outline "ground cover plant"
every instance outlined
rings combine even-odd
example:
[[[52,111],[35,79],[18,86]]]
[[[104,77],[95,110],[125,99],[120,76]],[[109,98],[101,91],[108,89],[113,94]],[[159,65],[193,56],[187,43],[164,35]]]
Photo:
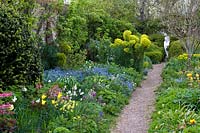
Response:
[[[192,65],[190,69],[187,68],[186,61],[189,55],[184,54],[172,59],[167,63],[165,68],[162,74],[163,78],[163,82],[158,89],[157,94],[158,96],[156,102],[156,110],[152,116],[153,119],[150,127],[148,132],[177,132],[190,133],[188,132],[196,133],[200,132],[200,112],[199,108],[200,102],[199,98],[200,96],[200,81],[199,77],[200,63],[199,64],[200,59],[198,54],[193,55],[193,59],[191,63]]]

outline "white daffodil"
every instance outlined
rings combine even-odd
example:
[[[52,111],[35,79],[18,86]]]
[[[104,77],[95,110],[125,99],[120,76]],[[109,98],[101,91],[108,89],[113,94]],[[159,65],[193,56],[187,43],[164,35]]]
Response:
[[[80,95],[84,95],[84,92],[81,92]]]
[[[36,103],[40,103],[40,97],[37,101],[36,99]]]
[[[27,90],[26,86],[25,88],[24,86],[22,89],[23,92],[26,92]]]
[[[73,90],[77,90],[77,85],[75,84],[72,89]]]
[[[15,95],[14,98],[13,97],[12,101],[15,102],[17,101],[17,97]]]

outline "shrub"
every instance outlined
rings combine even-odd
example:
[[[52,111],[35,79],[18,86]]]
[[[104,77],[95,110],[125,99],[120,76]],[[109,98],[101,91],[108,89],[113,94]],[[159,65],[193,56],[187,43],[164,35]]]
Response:
[[[8,2],[1,3],[0,14],[0,45],[1,43],[0,50],[0,81],[2,81],[4,85],[28,84],[31,84],[37,81],[41,76],[41,66],[40,62],[39,49],[36,43],[36,38],[33,33],[32,31],[33,25],[33,19],[29,13],[29,15],[25,15],[23,11],[24,7],[23,8],[24,4],[22,1],[13,1],[13,4],[12,2],[6,3]]]
[[[66,66],[66,62],[67,58],[65,54],[63,53],[57,53],[57,65],[60,67],[65,67]]]
[[[147,57],[149,55],[149,56],[152,61],[152,63],[155,63],[153,64],[161,62],[163,60],[164,54],[164,48],[162,47],[160,47],[156,45],[155,44],[154,42],[150,47],[145,50],[145,53],[149,53],[150,51],[150,53],[154,52],[152,53],[157,52],[157,55],[159,53],[158,57],[159,56],[155,61],[155,58],[151,56],[151,54],[148,54]],[[161,53],[161,58],[160,56]]]
[[[145,54],[144,59],[144,68],[152,69],[153,68],[151,59],[147,56]],[[145,63],[146,61],[146,65]]]
[[[163,57],[163,56],[162,52],[158,51],[154,51],[156,52],[145,52],[146,57],[147,56],[151,59],[152,63],[156,64],[154,63],[160,63],[162,61]]]
[[[143,71],[143,67],[144,51],[146,49],[151,45],[151,41],[149,40],[148,36],[144,34],[138,37],[137,35],[132,35],[132,32],[129,30],[125,30],[123,34],[123,40],[118,38],[114,40],[114,43],[109,46],[112,48],[113,48],[113,54],[115,61],[115,63],[119,64],[123,66],[131,66],[135,68],[138,72],[142,72]]]
[[[163,48],[164,46],[164,35],[160,34],[151,34],[150,36],[150,40],[156,45]]]
[[[180,41],[173,41],[175,42],[171,42],[171,44],[169,46],[169,58],[174,57],[176,57],[184,53],[185,50],[184,49]]]

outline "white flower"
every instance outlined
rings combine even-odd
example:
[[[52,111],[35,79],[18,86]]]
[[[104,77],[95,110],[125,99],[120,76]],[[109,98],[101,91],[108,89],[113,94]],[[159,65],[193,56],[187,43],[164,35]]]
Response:
[[[36,99],[36,103],[40,103],[40,97],[37,101]]]
[[[71,91],[68,91],[68,94],[71,94]]]
[[[83,95],[84,93],[85,92],[81,92],[80,95]]]
[[[77,95],[75,90],[74,92],[74,96],[76,96]]]
[[[72,89],[73,90],[77,90],[77,85],[75,84]]]
[[[14,98],[13,97],[12,101],[15,102],[17,101],[17,97],[15,95]]]
[[[79,100],[82,101],[82,98]]]
[[[81,89],[79,89],[79,94],[81,91]]]
[[[23,92],[26,92],[27,90],[26,86],[25,88],[24,86],[22,89]]]
[[[51,83],[51,80],[48,80],[48,83]]]

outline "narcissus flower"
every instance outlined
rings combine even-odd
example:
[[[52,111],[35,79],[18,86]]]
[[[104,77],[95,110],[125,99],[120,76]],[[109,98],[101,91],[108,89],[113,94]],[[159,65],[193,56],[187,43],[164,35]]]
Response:
[[[45,99],[47,97],[44,93],[41,97],[43,99]]]
[[[58,99],[60,99],[62,97],[62,93],[60,92],[59,91],[57,98]]]
[[[195,119],[191,119],[190,122],[190,124],[195,124],[196,123]]]
[[[53,105],[57,103],[55,102],[57,101],[53,100],[51,102]]]
[[[192,75],[193,74],[189,73],[188,72],[187,77],[192,77]]]
[[[41,104],[44,105],[46,104],[46,101],[44,100],[42,100]]]

